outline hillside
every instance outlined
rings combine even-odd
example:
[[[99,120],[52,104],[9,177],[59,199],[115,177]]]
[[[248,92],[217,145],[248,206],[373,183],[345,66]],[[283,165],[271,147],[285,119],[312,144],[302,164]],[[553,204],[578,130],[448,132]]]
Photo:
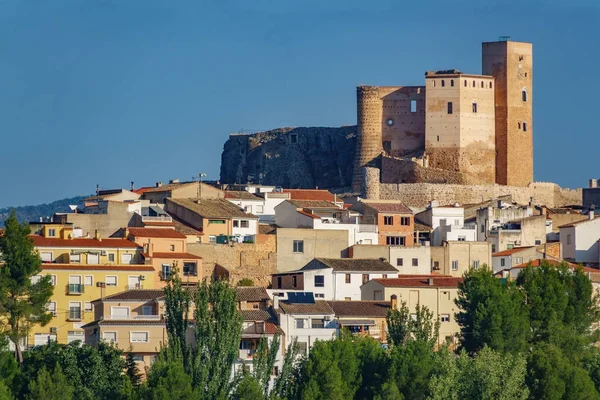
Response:
[[[0,209],[0,226],[4,226],[4,221],[10,214],[13,209],[16,211],[17,218],[21,221],[38,221],[40,217],[50,217],[56,212],[65,212],[69,211],[69,205],[75,204],[79,204],[85,196],[78,196],[76,197],[66,198],[46,204],[35,205],[15,207],[9,207]]]

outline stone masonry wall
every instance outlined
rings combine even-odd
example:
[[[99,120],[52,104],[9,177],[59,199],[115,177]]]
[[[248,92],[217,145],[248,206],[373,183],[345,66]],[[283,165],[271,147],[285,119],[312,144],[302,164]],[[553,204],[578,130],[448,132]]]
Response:
[[[581,204],[581,189],[574,190],[570,189],[562,189],[554,183],[538,182],[525,187],[521,187],[497,185],[468,185],[419,183],[407,184],[380,184],[380,199],[388,199],[399,200],[409,206],[418,207],[424,207],[432,200],[436,200],[441,204],[448,204],[456,202],[465,204],[476,203],[506,195],[512,195],[513,201],[522,204],[527,204],[532,196],[537,204],[543,204],[549,207],[556,207]]]
[[[229,274],[230,281],[234,284],[244,278],[248,278],[252,279],[255,285],[268,285],[270,282],[270,274],[275,273],[277,268],[276,247],[276,235],[257,235],[256,243],[251,244],[247,243],[236,243],[231,246],[223,244],[200,244],[198,243],[188,244],[188,252],[203,258],[204,276],[210,276],[212,275],[216,265],[226,269]]]

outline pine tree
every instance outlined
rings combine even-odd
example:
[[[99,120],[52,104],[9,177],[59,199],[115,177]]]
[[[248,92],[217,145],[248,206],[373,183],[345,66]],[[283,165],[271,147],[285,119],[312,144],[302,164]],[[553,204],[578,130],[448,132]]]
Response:
[[[0,236],[0,252],[4,264],[0,271],[0,316],[4,321],[2,334],[6,335],[15,346],[15,355],[20,364],[23,360],[20,344],[27,336],[32,326],[37,324],[44,326],[51,320],[52,316],[45,308],[53,293],[53,287],[50,280],[50,276],[46,276],[34,283],[31,278],[41,273],[41,259],[34,249],[33,241],[28,237],[30,230],[27,224],[20,224],[17,220],[14,213],[5,222],[4,235]]]
[[[36,380],[29,383],[29,394],[27,395],[27,399],[32,400],[38,400],[42,399],[47,400],[66,400],[73,399],[73,387],[69,385],[60,365],[57,363],[52,374],[50,374],[44,366],[39,372]]]
[[[133,386],[138,386],[141,382],[141,375],[137,363],[134,358],[133,353],[131,347],[127,354],[126,359],[127,367],[126,373]]]

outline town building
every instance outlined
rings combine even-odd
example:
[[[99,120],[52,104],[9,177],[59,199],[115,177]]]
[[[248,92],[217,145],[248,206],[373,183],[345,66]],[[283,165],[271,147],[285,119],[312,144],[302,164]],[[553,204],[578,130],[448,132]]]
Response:
[[[348,258],[348,234],[346,231],[330,230],[321,230],[297,228],[277,228],[276,234],[277,256],[277,272],[296,271],[303,267],[315,258]]]
[[[563,258],[568,261],[576,263],[580,263],[587,266],[599,266],[599,247],[598,242],[600,238],[600,218],[595,218],[593,210],[588,213],[588,219],[560,226],[560,240],[563,250]]]
[[[483,265],[492,266],[492,245],[487,242],[471,242],[455,241],[453,242],[444,242],[442,246],[433,246],[430,248],[432,273],[436,273],[456,277],[460,277],[471,268],[478,268]]]
[[[188,199],[192,198],[211,199],[220,199],[224,198],[224,192],[216,187],[197,181],[180,182],[178,179],[170,180],[168,184],[164,184],[158,181],[154,187],[143,187],[136,190],[137,193],[141,194],[142,198],[153,204],[166,204],[166,199]]]
[[[398,246],[374,245],[353,245],[349,251],[349,257],[356,259],[384,259],[395,267],[400,275],[426,275],[431,273],[431,250],[430,246],[417,245],[408,247]]]
[[[328,301],[328,303],[335,313],[338,331],[347,330],[353,334],[361,335],[370,337],[383,343],[387,343],[387,320],[388,312],[391,308],[391,302],[387,301]]]
[[[439,246],[445,241],[475,241],[477,237],[475,227],[465,226],[464,208],[457,204],[448,206],[439,206],[436,201],[432,201],[426,210],[415,215],[415,219],[424,224],[431,227],[431,245],[435,246]]]
[[[374,201],[362,200],[355,204],[353,208],[362,213],[364,224],[368,221],[372,223],[376,223],[379,237],[378,244],[383,244],[395,246],[411,246],[415,243],[414,238],[414,218],[412,210],[400,202],[382,200]]]
[[[492,268],[493,274],[503,270],[508,270],[518,265],[525,264],[532,260],[538,259],[542,255],[535,246],[528,246],[524,247],[517,247],[492,254]]]
[[[398,277],[398,270],[384,260],[376,259],[337,259],[315,258],[300,270],[274,274],[272,276],[271,286],[273,290],[292,290],[313,293],[315,299],[334,300],[361,300],[360,286],[374,278]]]

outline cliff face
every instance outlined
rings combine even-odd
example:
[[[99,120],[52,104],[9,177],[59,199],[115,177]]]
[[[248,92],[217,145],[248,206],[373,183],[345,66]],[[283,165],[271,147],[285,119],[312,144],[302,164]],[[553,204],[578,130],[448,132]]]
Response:
[[[247,135],[231,135],[225,144],[222,155],[220,177],[221,183],[244,183],[249,181],[288,188],[338,188],[351,186],[356,139],[356,125],[336,128],[312,127],[308,128],[283,128]]]

